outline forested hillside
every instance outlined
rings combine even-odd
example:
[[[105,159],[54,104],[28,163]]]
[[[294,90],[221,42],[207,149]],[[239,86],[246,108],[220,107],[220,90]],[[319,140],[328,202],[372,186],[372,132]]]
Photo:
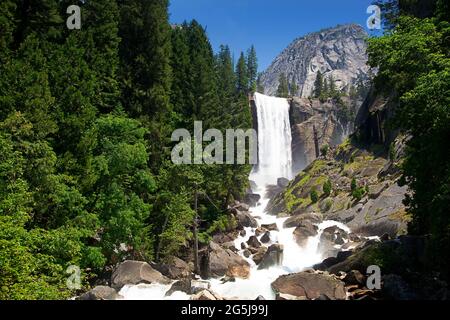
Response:
[[[200,193],[198,206],[202,224],[199,238],[204,241],[217,229],[226,228],[230,222],[222,213],[229,202],[240,197],[247,188],[250,165],[174,165],[170,160],[172,130],[179,128],[193,129],[194,120],[202,120],[204,129],[251,128],[251,118],[247,97],[250,89],[255,87],[257,65],[254,48],[241,56],[235,68],[229,47],[223,46],[215,56],[204,28],[195,21],[172,27],[168,21],[168,0],[99,0],[95,1],[51,0],[5,0],[0,6],[0,299],[44,299],[65,298],[75,294],[66,287],[66,267],[73,265],[81,267],[82,287],[102,273],[105,267],[129,258],[148,261],[161,260],[177,254],[192,241],[192,227],[194,219],[194,189]],[[80,5],[82,13],[81,30],[70,30],[66,27],[67,7],[74,4]]]

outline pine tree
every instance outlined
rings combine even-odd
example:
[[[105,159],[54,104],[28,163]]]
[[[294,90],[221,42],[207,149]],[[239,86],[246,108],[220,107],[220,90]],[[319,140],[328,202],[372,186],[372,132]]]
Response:
[[[2,30],[0,33],[0,64],[5,63],[9,55],[13,45],[14,38],[14,34],[16,27],[16,23],[15,14],[17,10],[17,2],[10,0],[5,0],[0,3],[0,25],[2,26]]]
[[[330,95],[330,91],[328,79],[326,78],[324,78],[323,83],[323,95],[328,96]]]
[[[285,74],[283,73],[281,73],[279,77],[279,83],[277,92],[277,96],[280,97],[287,98],[289,95],[289,86],[288,81]]]
[[[237,93],[241,95],[246,95],[249,91],[249,77],[246,60],[245,56],[243,52],[241,52],[241,53],[236,66],[237,86]]]
[[[299,89],[294,78],[292,78],[292,81],[290,83],[290,94],[291,96],[295,96],[297,94]]]
[[[260,73],[259,72],[257,79],[257,89],[256,91],[263,94],[265,93],[265,89],[262,83],[261,78],[262,74]]]
[[[168,20],[168,0],[154,0],[150,1],[144,0],[120,0],[119,4],[120,12],[120,23],[119,34],[122,39],[120,47],[121,64],[123,81],[123,93],[122,104],[129,113],[136,116],[146,115],[163,120],[160,116],[170,112],[169,98],[168,94],[170,90],[171,80],[170,56],[171,51],[170,26]]]
[[[173,129],[173,119],[172,106],[170,102],[170,93],[172,76],[170,67],[171,49],[171,29],[168,19],[168,0],[119,0],[120,14],[119,35],[122,39],[119,52],[121,65],[120,71],[121,77],[122,97],[121,102],[128,114],[134,117],[140,117],[149,131],[149,139],[153,142],[150,146],[151,162],[154,170],[167,154],[169,150],[163,147],[170,143],[170,136]]]
[[[249,89],[253,92],[255,92],[257,88],[258,65],[256,51],[253,45],[252,45],[250,49],[247,52],[247,66],[249,82]]]
[[[186,23],[175,27],[172,31],[171,39],[172,43],[171,61],[170,63],[173,75],[170,100],[176,113],[181,116],[181,127],[187,127],[192,121],[192,116],[194,105],[194,98],[192,92],[192,78],[190,72],[191,68],[190,63],[190,52],[187,35],[188,25]]]
[[[329,82],[329,96],[335,96],[337,92],[336,87],[336,86],[333,75],[331,74],[330,74],[328,82]]]
[[[316,76],[316,80],[315,80],[314,85],[313,96],[316,98],[320,98],[323,93],[323,77],[320,71],[318,71]]]

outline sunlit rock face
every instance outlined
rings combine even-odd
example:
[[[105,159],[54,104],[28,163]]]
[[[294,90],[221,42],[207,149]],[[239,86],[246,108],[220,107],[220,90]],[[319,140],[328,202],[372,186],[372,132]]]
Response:
[[[284,73],[290,83],[295,82],[299,89],[294,95],[302,97],[311,97],[317,73],[319,70],[326,78],[332,76],[335,82],[336,88],[348,91],[351,85],[356,85],[360,80],[365,81],[368,77],[367,55],[366,51],[367,47],[365,40],[367,34],[361,26],[354,24],[348,24],[315,32],[295,40],[279,55],[262,75],[260,80],[266,95],[275,95],[278,87],[280,74]]]

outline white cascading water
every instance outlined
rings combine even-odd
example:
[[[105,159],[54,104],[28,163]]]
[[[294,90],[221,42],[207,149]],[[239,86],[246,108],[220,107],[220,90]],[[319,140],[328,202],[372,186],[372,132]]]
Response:
[[[281,265],[262,270],[258,270],[257,266],[251,258],[245,258],[241,250],[240,255],[248,261],[251,267],[249,279],[237,279],[232,282],[224,282],[219,279],[210,279],[211,290],[224,298],[233,299],[254,300],[260,295],[267,299],[274,299],[275,297],[270,284],[283,274],[299,272],[322,261],[324,257],[318,249],[320,238],[322,231],[328,227],[335,225],[344,230],[350,232],[347,226],[333,221],[325,221],[318,225],[318,235],[308,239],[307,244],[303,247],[298,246],[293,235],[294,228],[284,228],[283,224],[287,218],[278,218],[265,212],[269,199],[265,197],[267,185],[277,185],[277,179],[281,177],[292,179],[291,133],[289,115],[289,104],[287,99],[271,97],[256,93],[255,100],[257,109],[258,131],[258,156],[259,162],[250,175],[250,179],[256,183],[256,190],[252,191],[263,196],[257,207],[251,209],[250,213],[257,218],[258,225],[276,223],[280,231],[270,231],[271,241],[267,246],[276,243],[283,244],[283,260]],[[140,300],[173,299],[189,299],[188,295],[177,291],[169,297],[165,297],[165,292],[170,289],[170,285],[147,285],[143,284],[135,286],[125,286],[119,293],[126,299]],[[236,248],[241,248],[241,243],[246,241],[255,234],[256,228],[246,228],[246,235],[238,237],[235,241]]]
[[[254,169],[250,177],[260,188],[265,188],[268,184],[276,185],[278,178],[282,177],[292,179],[292,150],[291,146],[292,140],[289,113],[290,106],[287,99],[267,96],[255,92],[254,100],[255,99],[258,127],[258,164]]]

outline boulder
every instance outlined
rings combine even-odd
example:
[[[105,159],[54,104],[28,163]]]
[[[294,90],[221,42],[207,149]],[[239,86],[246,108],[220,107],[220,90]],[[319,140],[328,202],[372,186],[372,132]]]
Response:
[[[267,231],[267,230],[261,227],[258,227],[257,229],[256,227],[255,234],[257,237],[261,235]]]
[[[283,178],[278,178],[277,181],[277,186],[281,188],[286,188],[289,184],[290,183],[289,179],[282,177]]]
[[[261,248],[266,248],[264,247],[256,248],[252,247],[248,247],[247,250],[250,251],[251,254],[255,254],[259,252],[257,251],[260,251]]]
[[[321,237],[321,240],[325,239],[329,240],[333,242],[336,242],[336,238],[337,239],[339,235],[342,240],[342,238],[346,238],[348,237],[348,233],[344,230],[336,226],[332,226],[323,230]]]
[[[268,231],[261,237],[260,241],[265,244],[269,243],[271,240],[270,236],[270,232]]]
[[[184,280],[179,280],[172,284],[171,288],[166,292],[165,296],[169,296],[178,291],[183,292],[187,294],[191,294],[192,292],[192,287],[191,280],[189,279],[182,279]]]
[[[260,264],[267,250],[267,248],[265,247],[260,247],[256,253],[252,256],[253,261],[258,265]]]
[[[284,293],[277,293],[276,296],[276,300],[281,301],[299,300],[307,300],[306,297],[298,297],[290,294]]]
[[[172,257],[168,263],[163,263],[153,264],[152,267],[168,278],[176,280],[190,277],[192,272],[190,266],[184,261],[176,257]]]
[[[330,300],[342,300],[346,299],[346,295],[344,287],[344,283],[329,275],[304,272],[280,276],[276,281],[271,284],[272,288],[277,295],[283,294],[283,295],[287,294],[301,300],[301,298],[312,300],[320,298],[322,295],[326,295]]]
[[[251,180],[249,180],[250,187],[251,191],[252,189],[253,191],[258,189],[258,186],[255,181]]]
[[[116,290],[110,287],[106,286],[96,286],[91,290],[81,295],[78,299],[79,300],[116,300],[121,297],[117,292]]]
[[[283,245],[279,244],[272,244],[267,250],[258,266],[259,271],[260,270],[269,268],[273,266],[280,265],[282,264],[283,256],[283,249],[284,251]]]
[[[256,207],[261,198],[261,195],[253,193],[247,193],[244,197],[244,202],[250,206],[251,207]]]
[[[213,235],[212,239],[215,243],[222,244],[223,244],[234,241],[237,236],[238,233],[231,232],[229,233],[224,233],[220,232]]]
[[[190,300],[207,301],[212,301],[223,300],[222,298],[208,290],[203,290],[191,296]]]
[[[339,261],[336,257],[330,257],[325,259],[322,262],[313,266],[314,269],[317,270],[325,271],[326,270],[332,266],[340,262]]]
[[[222,247],[226,249],[230,250],[236,253],[238,253],[239,250],[236,247],[234,241],[232,241],[222,244]]]
[[[272,231],[279,231],[278,227],[276,223],[271,223],[273,224],[265,224],[261,225],[261,227],[267,230]]]
[[[249,250],[245,250],[244,249],[243,254],[245,258],[249,258],[251,256],[251,252]]]
[[[317,226],[313,225],[309,220],[305,220],[300,223],[300,224],[294,231],[294,236],[296,241],[299,246],[304,246],[306,243],[309,237],[312,237],[317,235]]]
[[[239,209],[236,213],[236,217],[238,222],[238,226],[241,228],[249,227],[256,228],[258,227],[258,224],[255,218],[251,216],[249,212],[243,211],[239,211]]]
[[[357,270],[351,270],[351,271],[347,273],[343,279],[346,285],[355,285],[364,286],[366,283],[366,278],[362,273]]]
[[[226,275],[231,277],[242,278],[248,278],[250,270],[250,265],[244,258],[232,251],[224,248],[214,242],[210,242],[209,249],[209,270],[210,276],[215,277],[222,277]]]
[[[261,247],[261,243],[259,241],[256,236],[251,236],[247,242],[247,243],[249,246],[250,247],[257,248]]]
[[[323,219],[322,215],[318,213],[305,213],[301,214],[298,214],[290,217],[284,222],[283,227],[286,228],[293,228],[297,227],[302,224],[303,221],[308,220],[313,223],[321,223]]]
[[[210,289],[211,285],[209,281],[199,280],[191,280],[191,291],[192,293],[196,293],[206,289]]]
[[[249,211],[249,207],[250,208],[248,204],[238,202],[237,200],[234,205],[231,207],[239,211]]]
[[[272,199],[273,198],[279,194],[283,191],[283,188],[282,188],[277,185],[268,185],[266,188],[266,195],[265,193],[266,198]]]
[[[124,286],[128,284],[135,285],[135,284],[144,283],[150,284],[153,283],[168,284],[171,282],[168,278],[164,276],[158,271],[152,268],[148,263],[139,261],[126,260],[119,265],[115,270],[112,275],[111,280],[111,285],[114,289],[119,290]]]

